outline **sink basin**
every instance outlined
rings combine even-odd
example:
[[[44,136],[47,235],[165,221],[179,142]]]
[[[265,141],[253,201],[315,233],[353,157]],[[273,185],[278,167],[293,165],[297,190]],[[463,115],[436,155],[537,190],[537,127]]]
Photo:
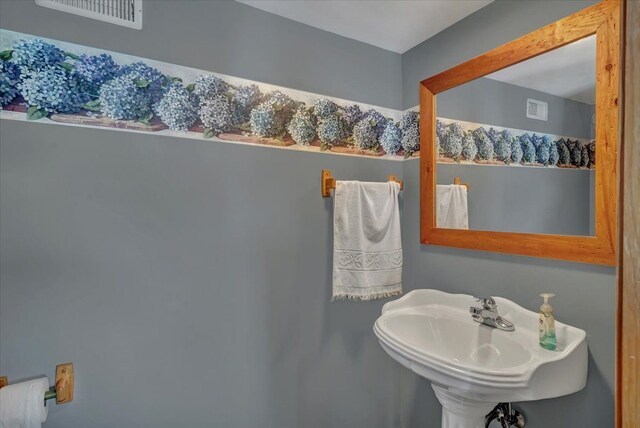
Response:
[[[499,315],[515,324],[515,331],[508,332],[474,322],[468,308],[479,305],[471,295],[445,293],[437,290],[424,289],[412,291],[399,299],[385,304],[374,326],[374,331],[385,351],[398,362],[430,381],[435,392],[443,407],[442,428],[484,428],[484,416],[500,402],[512,402],[545,399],[574,393],[585,387],[587,374],[587,345],[584,331],[556,321],[557,349],[552,351],[541,348],[538,343],[538,313],[527,310],[504,298],[495,297]]]

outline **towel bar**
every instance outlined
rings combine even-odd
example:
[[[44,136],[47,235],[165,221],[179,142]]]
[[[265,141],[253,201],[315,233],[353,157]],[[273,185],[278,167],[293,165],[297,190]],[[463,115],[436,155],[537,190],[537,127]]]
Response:
[[[331,190],[336,188],[336,180],[331,174],[330,170],[322,169],[321,186],[321,191],[322,197],[327,198],[325,197],[330,197]],[[403,190],[403,181],[397,179],[396,175],[389,175],[388,180],[396,182],[400,185],[400,190]]]
[[[45,392],[44,397],[45,402],[52,399],[56,399],[56,404],[62,404],[70,402],[73,400],[74,386],[74,382],[73,363],[67,363],[56,366],[56,380],[53,389]],[[8,384],[8,380],[6,376],[0,377],[0,389]]]

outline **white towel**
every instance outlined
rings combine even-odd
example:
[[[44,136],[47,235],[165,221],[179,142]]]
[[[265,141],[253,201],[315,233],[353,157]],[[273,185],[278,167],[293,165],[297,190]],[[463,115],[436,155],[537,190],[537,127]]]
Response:
[[[379,183],[369,183],[354,181],[337,181],[335,193],[334,220],[333,294],[332,300],[349,298],[350,299],[369,300],[402,294],[401,276],[402,272],[402,252],[399,208],[398,203],[399,184],[395,182]]]
[[[48,378],[44,377],[6,386],[0,389],[0,428],[40,428],[42,423],[46,420],[47,416],[48,410],[44,403],[44,394],[49,388]]]
[[[436,185],[436,225],[438,228],[461,229],[468,229],[468,215],[467,188],[463,185]]]

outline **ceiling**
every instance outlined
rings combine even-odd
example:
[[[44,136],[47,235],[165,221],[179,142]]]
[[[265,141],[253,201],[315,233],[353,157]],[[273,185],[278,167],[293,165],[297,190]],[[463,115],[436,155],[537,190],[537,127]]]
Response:
[[[310,0],[301,1],[281,0],[235,0],[241,3],[314,27],[398,53],[403,53],[492,2],[493,0]],[[485,77],[581,102],[595,105],[595,35],[576,42],[492,74]]]
[[[501,81],[589,104],[595,104],[596,54],[596,36],[593,35],[560,48],[486,76],[488,78]]]
[[[357,1],[349,0],[310,0],[304,1],[236,0],[242,3],[311,26],[398,53],[403,53],[488,4],[494,0],[415,0],[411,1],[401,0],[374,1],[366,0]]]

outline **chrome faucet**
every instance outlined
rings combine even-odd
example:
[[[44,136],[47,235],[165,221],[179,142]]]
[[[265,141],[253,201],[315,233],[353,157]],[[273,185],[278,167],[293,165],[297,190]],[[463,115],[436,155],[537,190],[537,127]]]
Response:
[[[498,315],[497,308],[497,304],[491,296],[486,298],[477,298],[477,301],[482,303],[482,308],[471,306],[470,311],[473,320],[479,323],[487,325],[494,328],[497,328],[504,331],[514,331],[515,329],[514,325],[510,322]]]

